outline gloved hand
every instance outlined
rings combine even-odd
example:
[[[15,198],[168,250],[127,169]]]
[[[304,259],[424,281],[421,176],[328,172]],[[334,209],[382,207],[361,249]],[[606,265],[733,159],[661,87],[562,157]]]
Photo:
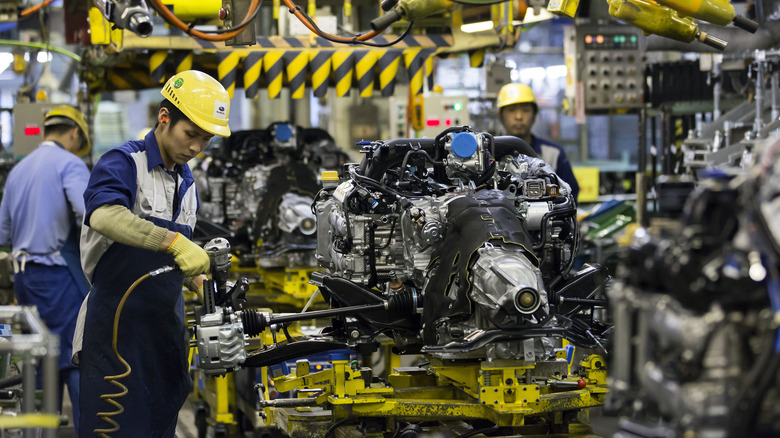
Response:
[[[209,271],[210,261],[209,257],[206,251],[179,233],[166,251],[174,256],[175,261],[185,277],[191,277],[202,274]]]

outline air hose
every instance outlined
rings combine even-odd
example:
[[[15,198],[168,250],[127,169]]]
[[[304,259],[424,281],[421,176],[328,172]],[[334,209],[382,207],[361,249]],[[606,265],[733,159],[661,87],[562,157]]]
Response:
[[[116,399],[126,396],[128,393],[128,388],[118,380],[128,377],[132,370],[128,362],[119,354],[117,345],[118,337],[118,327],[121,314],[125,303],[130,295],[138,285],[148,278],[176,270],[176,266],[164,266],[164,267],[148,272],[137,279],[125,292],[118,305],[115,313],[113,325],[112,347],[115,355],[119,361],[123,364],[126,369],[123,373],[117,375],[105,376],[104,380],[109,382],[119,388],[121,392],[115,393],[104,394],[99,397],[118,409],[111,412],[97,412],[97,417],[110,424],[113,427],[104,429],[94,429],[94,433],[98,436],[106,438],[110,438],[109,433],[119,432],[120,428],[119,424],[111,417],[124,413],[124,408]]]

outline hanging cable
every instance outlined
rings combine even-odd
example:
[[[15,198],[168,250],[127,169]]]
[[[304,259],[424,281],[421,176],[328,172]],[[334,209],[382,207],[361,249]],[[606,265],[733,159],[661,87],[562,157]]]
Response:
[[[41,3],[23,10],[19,15],[23,17],[28,16],[51,4],[54,0],[46,0]]]
[[[257,7],[252,15],[247,17],[239,24],[226,29],[221,29],[213,31],[209,31],[203,30],[202,33],[213,34],[223,34],[231,32],[242,29],[256,18],[260,11],[262,4],[262,0],[260,0]]]
[[[294,15],[311,31],[317,35],[332,42],[348,44],[355,44],[372,45],[370,44],[364,44],[364,42],[372,39],[382,33],[387,27],[371,31],[363,35],[359,34],[351,38],[335,36],[324,32],[320,30],[309,16],[290,0],[283,0],[285,4],[289,9],[289,12]],[[401,40],[399,39],[392,44]],[[406,30],[408,32],[411,27]],[[379,47],[384,47],[380,45]]]
[[[149,0],[152,7],[171,25],[183,31],[187,34],[196,38],[213,42],[219,42],[228,40],[236,37],[242,32],[244,27],[250,24],[259,9],[260,0],[252,0],[246,15],[239,26],[235,26],[238,29],[222,34],[215,35],[200,31],[192,28],[192,26],[185,23],[177,17],[163,4],[161,0]]]

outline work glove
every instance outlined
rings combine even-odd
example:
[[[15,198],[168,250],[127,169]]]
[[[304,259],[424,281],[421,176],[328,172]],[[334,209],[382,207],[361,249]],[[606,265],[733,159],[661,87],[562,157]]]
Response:
[[[167,248],[166,252],[173,255],[176,262],[185,277],[193,277],[205,273],[209,271],[210,261],[209,257],[206,251],[179,233],[169,247]]]

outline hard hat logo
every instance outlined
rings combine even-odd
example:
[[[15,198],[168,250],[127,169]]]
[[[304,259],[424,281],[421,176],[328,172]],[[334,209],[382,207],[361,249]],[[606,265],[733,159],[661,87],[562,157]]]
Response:
[[[227,115],[226,110],[227,104],[223,102],[216,101],[213,116],[220,119],[227,119]]]
[[[183,84],[183,80],[182,78],[178,78],[174,83],[174,88],[180,88]]]

